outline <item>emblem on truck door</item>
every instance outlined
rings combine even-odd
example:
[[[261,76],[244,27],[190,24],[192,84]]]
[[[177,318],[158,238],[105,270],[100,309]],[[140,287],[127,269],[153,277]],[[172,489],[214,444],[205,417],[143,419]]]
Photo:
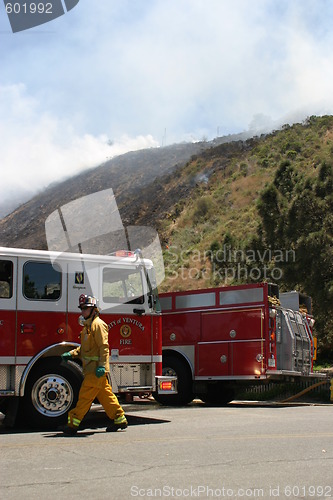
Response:
[[[122,325],[120,328],[120,333],[123,338],[121,339],[120,340],[120,345],[130,345],[132,344],[132,340],[130,339],[129,338],[132,332],[131,331],[131,327],[128,325]]]
[[[120,329],[120,333],[122,337],[127,338],[131,335],[131,327],[127,325],[122,325]]]

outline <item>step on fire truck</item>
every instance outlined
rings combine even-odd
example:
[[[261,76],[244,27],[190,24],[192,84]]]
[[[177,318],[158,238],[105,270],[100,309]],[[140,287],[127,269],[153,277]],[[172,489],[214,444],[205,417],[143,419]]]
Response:
[[[225,404],[234,398],[235,388],[240,386],[261,384],[270,381],[279,381],[298,378],[308,379],[313,377],[313,361],[315,357],[315,342],[312,331],[313,323],[310,298],[294,292],[279,295],[278,285],[263,283],[192,291],[165,293],[159,295],[162,310],[163,346],[163,373],[178,377],[178,393],[173,395],[157,395],[158,401],[164,404],[186,404],[198,397],[208,403]]]
[[[66,414],[76,403],[82,379],[81,367],[74,362],[62,363],[59,355],[79,345],[79,334],[82,328],[78,323],[79,312],[78,307],[79,296],[83,293],[97,296],[102,319],[108,324],[109,332],[111,380],[113,391],[118,394],[127,393],[138,394],[156,392],[175,393],[175,377],[162,377],[162,354],[161,315],[156,306],[158,304],[153,265],[151,261],[132,253],[110,256],[0,248],[0,411],[6,414],[5,422],[12,423],[16,414],[34,426],[55,427],[66,421]]]

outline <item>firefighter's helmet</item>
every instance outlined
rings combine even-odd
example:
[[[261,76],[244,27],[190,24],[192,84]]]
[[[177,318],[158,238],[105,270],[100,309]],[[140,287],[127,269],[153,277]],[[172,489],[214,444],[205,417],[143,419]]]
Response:
[[[79,298],[79,306],[77,306],[81,309],[84,307],[97,307],[97,299],[94,297],[89,295],[81,294]]]

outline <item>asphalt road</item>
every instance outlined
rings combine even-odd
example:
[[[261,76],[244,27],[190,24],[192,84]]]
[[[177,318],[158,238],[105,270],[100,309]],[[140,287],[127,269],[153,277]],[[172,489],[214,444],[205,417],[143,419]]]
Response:
[[[274,405],[233,403],[223,408],[209,407],[198,401],[184,408],[162,407],[149,401],[123,405],[129,420],[128,430],[115,433],[105,433],[106,420],[104,412],[97,405],[85,421],[85,428],[75,437],[65,437],[59,432],[43,432],[20,429],[11,431],[0,425],[0,500],[15,499],[29,500],[90,499],[176,498],[273,499],[324,499],[333,498],[333,405]]]

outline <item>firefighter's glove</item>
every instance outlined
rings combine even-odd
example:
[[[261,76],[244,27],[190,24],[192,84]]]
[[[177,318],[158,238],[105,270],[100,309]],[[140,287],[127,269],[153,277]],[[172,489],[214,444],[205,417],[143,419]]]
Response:
[[[62,354],[61,357],[62,361],[67,362],[70,358],[71,360],[72,356],[70,352],[66,352]]]
[[[99,378],[105,375],[105,368],[103,367],[97,367],[95,373],[97,378]]]

